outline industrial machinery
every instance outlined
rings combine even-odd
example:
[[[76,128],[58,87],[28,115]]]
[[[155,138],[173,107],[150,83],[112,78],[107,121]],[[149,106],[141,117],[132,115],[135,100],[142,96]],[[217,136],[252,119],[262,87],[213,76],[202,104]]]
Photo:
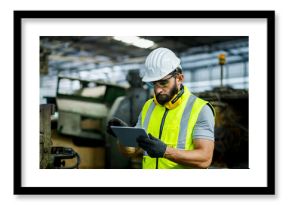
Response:
[[[131,87],[128,88],[99,81],[84,80],[76,78],[64,77],[58,77],[56,101],[58,112],[58,116],[57,129],[60,134],[72,137],[75,144],[89,144],[106,148],[105,149],[105,168],[126,168],[139,167],[139,161],[131,158],[122,155],[117,144],[116,139],[106,133],[106,123],[113,117],[118,117],[127,123],[131,126],[135,126],[140,112],[149,95],[147,91],[142,87],[143,85],[138,70],[132,70],[128,72],[127,79]],[[71,89],[75,87],[77,89]]]
[[[55,108],[55,106],[51,104],[42,104],[44,105],[40,105],[40,168],[43,169],[69,169],[78,168],[80,163],[80,158],[77,152],[75,152],[72,148],[66,147],[58,147],[52,146],[51,133],[51,115],[54,114]],[[73,159],[74,158],[76,159],[76,163],[72,166],[65,166],[65,160],[69,159]]]
[[[216,113],[215,126],[215,147],[212,166],[219,168],[249,168],[249,159],[248,161],[249,153],[248,154],[249,149],[248,116],[249,108],[248,95],[248,91],[243,89],[235,89],[228,87],[223,86],[216,88],[211,91],[208,91],[200,93],[196,93],[196,95],[210,102],[215,108]]]
[[[55,147],[51,147],[51,158],[53,163],[52,164],[53,168],[66,169],[68,169],[79,168],[80,162],[80,155],[71,148],[67,147],[57,147],[53,146]],[[65,160],[69,159],[73,159],[74,158],[76,159],[74,164],[69,166],[66,166]]]
[[[110,84],[97,81],[82,80],[77,78],[63,77],[58,76],[56,101],[58,112],[58,130],[60,134],[72,136],[78,138],[89,139],[97,141],[104,144],[105,140],[105,126],[106,120],[110,107],[118,96],[125,96],[125,88],[120,86]]]
[[[50,162],[51,148],[52,144],[51,137],[51,115],[54,114],[54,105],[49,104],[47,105],[40,105],[40,168],[44,169],[45,168],[49,167],[51,163]]]

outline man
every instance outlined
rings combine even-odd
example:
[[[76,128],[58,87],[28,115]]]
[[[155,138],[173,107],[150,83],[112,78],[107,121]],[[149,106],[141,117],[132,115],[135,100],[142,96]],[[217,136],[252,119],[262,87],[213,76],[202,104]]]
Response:
[[[214,147],[214,109],[209,103],[191,94],[187,87],[183,85],[184,77],[180,63],[180,59],[170,50],[166,48],[159,48],[152,51],[146,59],[144,76],[141,80],[154,87],[154,98],[148,100],[144,105],[138,119],[136,126],[144,128],[150,137],[139,136],[137,140],[139,146],[144,150],[142,166],[146,169],[154,169],[171,168],[175,169],[182,168],[208,168],[211,163]],[[121,126],[127,126],[121,120],[114,118],[108,122],[108,131],[111,135],[110,125]],[[127,154],[138,153],[138,149],[129,148]]]

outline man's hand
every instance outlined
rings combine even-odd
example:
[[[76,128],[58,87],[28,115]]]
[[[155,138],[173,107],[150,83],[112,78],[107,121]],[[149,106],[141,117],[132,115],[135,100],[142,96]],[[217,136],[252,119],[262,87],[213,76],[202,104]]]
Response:
[[[117,145],[120,152],[124,155],[128,157],[137,157],[137,156],[142,154],[142,152],[140,148],[130,147],[126,147],[120,144],[119,143],[117,139]],[[107,126],[107,133],[111,135],[116,138],[115,134],[112,131],[111,126],[128,126],[128,124],[118,118],[115,117],[108,121]]]
[[[111,126],[128,126],[127,123],[126,123],[120,119],[115,117],[113,118],[112,119],[108,121],[107,126],[107,133],[115,137],[116,137],[111,128]]]
[[[155,158],[161,158],[163,157],[167,147],[167,145],[160,140],[154,137],[150,134],[149,135],[148,133],[149,137],[148,139],[146,136],[139,136],[137,139],[138,145],[146,151],[150,157]]]

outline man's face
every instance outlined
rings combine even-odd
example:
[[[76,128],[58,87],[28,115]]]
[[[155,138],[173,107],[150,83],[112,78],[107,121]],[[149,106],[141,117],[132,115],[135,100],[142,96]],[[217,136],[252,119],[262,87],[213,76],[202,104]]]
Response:
[[[183,75],[181,74],[177,74],[179,75],[168,75],[166,76],[162,79],[158,81],[153,82],[154,86],[154,92],[157,100],[159,104],[163,105],[168,102],[172,99],[174,95],[178,93],[180,86],[181,83],[183,79]],[[179,79],[182,77],[182,80]]]

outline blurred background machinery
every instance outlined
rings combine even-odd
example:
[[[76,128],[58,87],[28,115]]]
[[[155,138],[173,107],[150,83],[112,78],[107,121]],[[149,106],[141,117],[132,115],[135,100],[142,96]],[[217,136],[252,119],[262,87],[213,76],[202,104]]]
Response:
[[[149,92],[143,88],[143,84],[137,70],[132,70],[128,72],[127,79],[130,85],[129,88],[112,84],[106,83],[96,80],[84,80],[76,78],[58,76],[56,96],[55,99],[51,97],[46,98],[51,102],[55,102],[58,115],[56,124],[57,128],[55,133],[63,138],[70,138],[73,144],[80,147],[103,148],[103,153],[102,158],[97,160],[103,161],[104,168],[141,168],[140,159],[133,159],[123,156],[120,152],[116,142],[116,139],[106,133],[106,126],[108,121],[113,117],[117,117],[125,121],[128,125],[133,126],[137,123],[138,115],[141,111],[143,105],[149,97]],[[64,83],[76,89],[71,89],[70,92],[65,92],[62,88]]]
[[[215,150],[212,168],[248,168],[248,143],[249,139],[248,124],[248,36],[133,36],[127,37],[123,36],[41,36],[40,41],[40,104],[51,104],[55,105],[54,111],[51,116],[51,128],[50,132],[51,138],[50,146],[56,148],[44,154],[44,158],[56,156],[55,152],[71,154],[77,153],[80,160],[77,166],[81,168],[141,168],[140,159],[136,159],[125,157],[121,154],[114,138],[106,134],[106,123],[111,117],[115,116],[120,118],[131,126],[135,125],[144,102],[152,96],[152,89],[143,84],[139,75],[143,72],[145,58],[152,50],[158,47],[166,47],[173,50],[181,59],[181,64],[185,78],[184,84],[195,94],[211,102],[216,109]],[[66,167],[74,167],[78,162],[75,154],[73,159],[66,159]],[[44,160],[40,166],[45,169]],[[62,161],[59,166],[64,167]]]
[[[120,86],[91,80],[84,80],[76,78],[64,77],[58,77],[58,83],[56,99],[56,103],[58,111],[58,121],[57,125],[59,133],[66,135],[74,136],[78,138],[83,138],[103,141],[104,133],[102,132],[104,124],[106,124],[106,120],[110,107],[114,102],[117,97],[125,95],[125,88]],[[60,87],[61,83],[69,83],[73,88],[73,84],[77,84],[77,89],[72,89],[72,92],[66,92]]]
[[[249,136],[248,129],[248,91],[243,89],[233,89],[230,87],[218,87],[210,91],[202,92],[196,94],[200,97],[210,102],[215,108],[216,113],[215,130],[215,147],[213,160],[212,167],[231,168],[249,168],[248,161],[249,155],[248,140]]]
[[[54,114],[55,110],[55,106],[52,104],[42,104],[44,105],[40,105],[40,148],[39,146],[40,152],[40,168],[43,169],[68,169],[79,168],[80,161],[80,157],[72,148],[64,147],[58,147],[52,146],[51,133],[51,115]],[[75,158],[76,159],[74,164],[69,166],[66,166],[66,160],[70,159],[74,159]]]
[[[54,109],[54,105],[48,104],[46,105],[40,105],[40,148],[39,146],[40,154],[40,168],[42,168],[43,169],[51,166],[50,158],[51,154],[51,148],[52,144],[51,137],[51,115],[54,114],[55,110]]]

